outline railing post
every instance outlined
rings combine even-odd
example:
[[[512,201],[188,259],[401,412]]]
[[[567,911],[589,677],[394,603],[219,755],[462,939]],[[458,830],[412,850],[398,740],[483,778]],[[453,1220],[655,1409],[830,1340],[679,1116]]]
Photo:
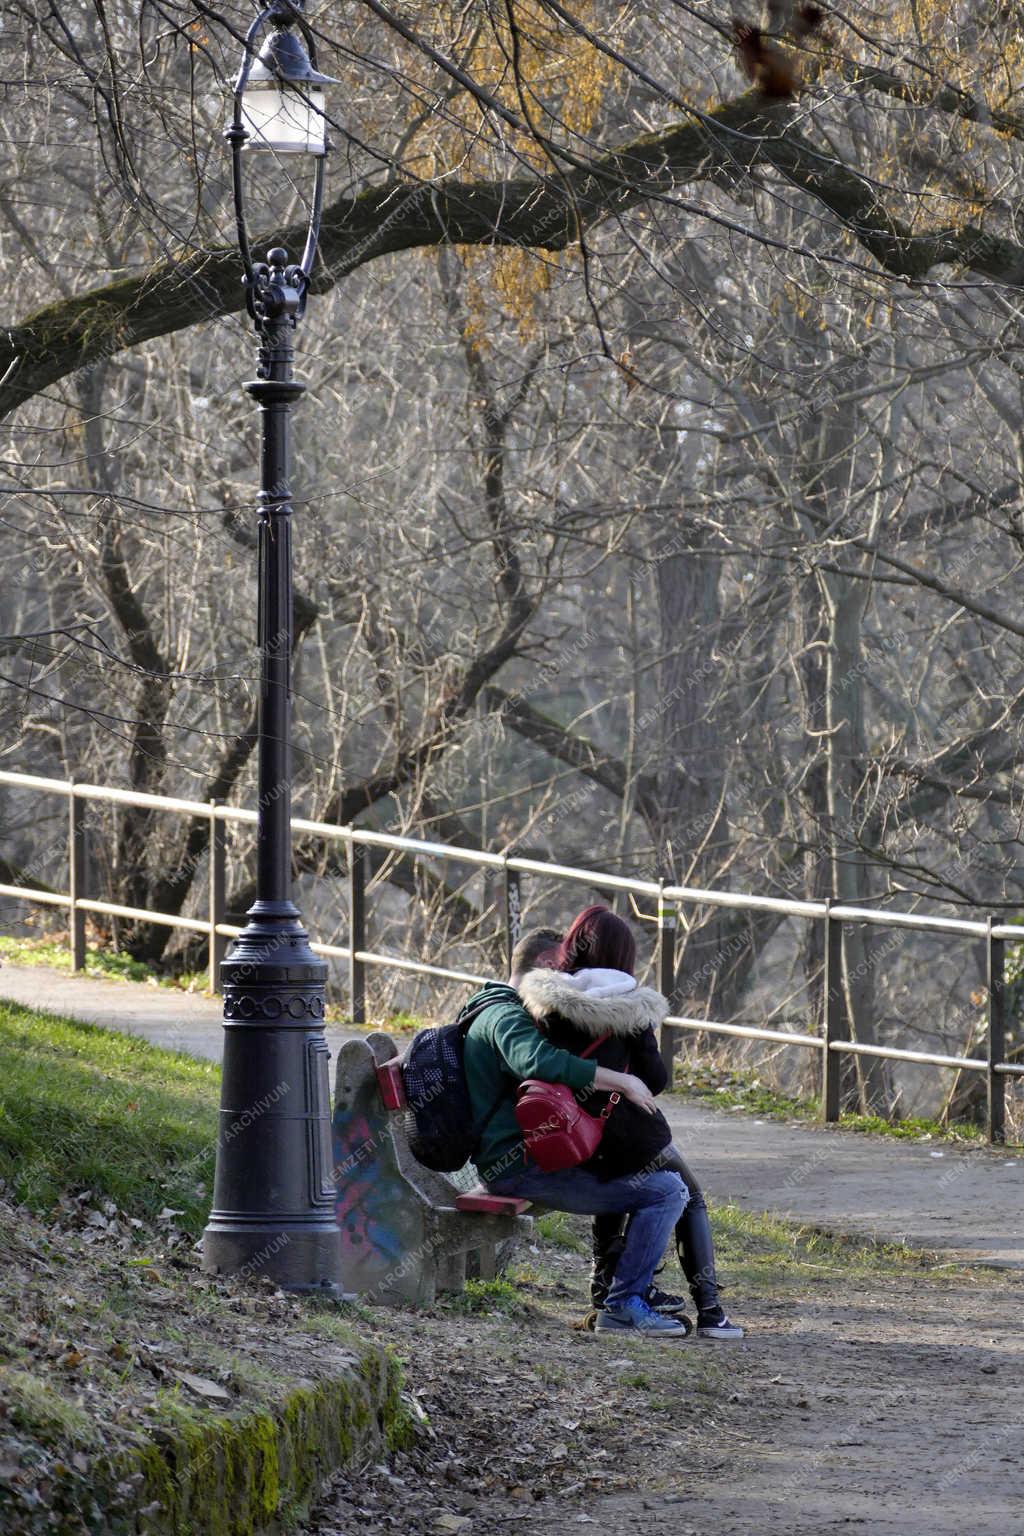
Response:
[[[365,963],[357,958],[357,953],[366,949],[366,850],[353,839],[349,846],[350,972],[350,1010],[353,1025],[363,1025],[366,1021],[365,988]]]
[[[504,883],[505,930],[506,967],[511,970],[512,953],[522,933],[522,901],[521,880],[519,872],[509,868],[507,860],[503,867]]]
[[[987,963],[988,1008],[987,1053],[988,1068],[987,1083],[988,1138],[991,1143],[1003,1143],[1005,1139],[1005,1076],[995,1069],[1005,1060],[1005,945],[1003,940],[992,937],[992,919],[988,918]]]
[[[824,1003],[824,1045],[822,1051],[822,1100],[824,1120],[829,1123],[838,1122],[840,1117],[843,1055],[831,1048],[833,1042],[844,1038],[844,1006],[842,980],[842,923],[832,915],[832,902],[830,898],[826,902],[826,926],[823,997]]]
[[[226,827],[216,814],[218,802],[214,798],[209,802],[210,810],[209,849],[209,938],[208,957],[209,983],[211,991],[219,992],[220,966],[226,952],[227,938],[217,932],[218,925],[224,924],[226,915]]]
[[[661,878],[658,902],[658,926],[657,959],[658,990],[668,999],[671,1013],[676,1010],[676,909],[674,904],[666,903],[664,895],[665,880]],[[662,1024],[660,1031],[660,1054],[667,1072],[671,1089],[674,1067],[676,1030],[674,1026]]]
[[[87,895],[87,837],[84,802],[74,794],[74,781],[69,790],[68,860],[70,905],[69,910],[69,935],[72,972],[84,969],[86,952],[85,937],[85,912],[77,907],[77,902]]]

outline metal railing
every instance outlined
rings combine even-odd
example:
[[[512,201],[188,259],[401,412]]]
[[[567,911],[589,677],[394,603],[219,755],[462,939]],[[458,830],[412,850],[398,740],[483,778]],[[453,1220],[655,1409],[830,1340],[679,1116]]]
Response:
[[[620,891],[657,901],[657,978],[662,992],[676,1002],[677,910],[682,905],[711,906],[819,921],[825,925],[823,1007],[820,1033],[783,1031],[669,1014],[662,1027],[661,1050],[669,1069],[683,1032],[690,1031],[763,1041],[820,1052],[822,1108],[826,1122],[839,1120],[842,1056],[857,1055],[986,1074],[989,1141],[1005,1141],[1005,1090],[1008,1077],[1024,1075],[1024,1064],[1005,1060],[1005,945],[1024,941],[1024,928],[987,919],[982,921],[704,889],[621,876],[527,858],[294,817],[292,831],[348,845],[350,930],[348,946],[312,943],[316,954],[348,960],[352,1022],[366,1023],[365,986],[367,967],[376,966],[471,984],[481,984],[483,976],[366,949],[366,849],[377,848],[500,871],[503,878],[506,941],[509,952],[521,931],[522,875],[538,875],[605,891]],[[201,802],[0,770],[0,784],[63,796],[68,806],[68,893],[0,883],[0,895],[68,910],[72,970],[83,968],[85,955],[85,915],[94,913],[206,934],[212,982],[229,940],[242,930],[226,922],[226,824],[256,824],[256,811],[215,802]],[[988,958],[986,1056],[958,1056],[860,1043],[845,1037],[841,977],[843,925],[852,923],[985,940]],[[95,899],[87,895],[87,847],[84,805],[91,800],[207,819],[209,824],[208,916],[204,919],[156,912]]]

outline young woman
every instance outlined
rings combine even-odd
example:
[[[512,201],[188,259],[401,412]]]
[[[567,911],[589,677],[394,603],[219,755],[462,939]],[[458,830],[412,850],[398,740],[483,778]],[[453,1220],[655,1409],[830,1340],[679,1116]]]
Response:
[[[594,905],[577,915],[557,949],[541,958],[541,966],[523,975],[518,990],[527,1010],[549,1043],[576,1056],[597,1040],[603,1040],[592,1056],[601,1067],[638,1076],[655,1095],[664,1090],[669,1079],[659,1053],[655,1030],[668,1011],[668,1002],[654,989],[639,986],[634,978],[636,947],[630,928],[606,907]],[[690,1195],[674,1230],[677,1252],[696,1308],[698,1336],[719,1339],[742,1339],[744,1331],[728,1319],[719,1301],[712,1239],[705,1198],[688,1165],[672,1143],[671,1128],[658,1110],[623,1099],[609,1117],[599,1151],[584,1167],[602,1180],[631,1179],[637,1183],[668,1169],[680,1175]],[[597,1309],[604,1305],[628,1231],[628,1222],[615,1214],[595,1216],[593,1224],[594,1264],[591,1299]],[[662,1315],[682,1315],[683,1301],[653,1285],[645,1300]],[[608,1097],[596,1092],[585,1101],[590,1113],[600,1113]]]

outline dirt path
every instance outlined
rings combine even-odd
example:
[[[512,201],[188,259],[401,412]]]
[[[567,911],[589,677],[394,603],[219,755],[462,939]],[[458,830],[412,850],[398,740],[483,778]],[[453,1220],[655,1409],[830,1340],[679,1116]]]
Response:
[[[405,1536],[589,1529],[624,1536],[826,1536],[853,1529],[903,1536],[1013,1536],[1024,1508],[1024,1336],[1019,1328],[1024,1284],[1018,1276],[863,1263],[811,1248],[795,1261],[769,1254],[753,1268],[732,1259],[729,1307],[751,1330],[741,1345],[689,1340],[656,1344],[575,1332],[570,1327],[582,1304],[583,1259],[546,1250],[533,1260],[541,1272],[519,1289],[530,1310],[524,1315],[464,1316],[442,1307],[429,1314],[378,1315],[368,1326],[391,1339],[429,1423],[416,1450],[340,1483],[305,1527],[306,1536],[399,1532]]]

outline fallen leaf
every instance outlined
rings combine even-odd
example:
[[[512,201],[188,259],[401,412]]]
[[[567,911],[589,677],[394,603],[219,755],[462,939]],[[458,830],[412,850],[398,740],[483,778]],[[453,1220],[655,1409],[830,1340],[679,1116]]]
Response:
[[[208,1379],[186,1372],[174,1372],[177,1379],[199,1395],[205,1398],[220,1401],[231,1401],[231,1394],[221,1385]]]

